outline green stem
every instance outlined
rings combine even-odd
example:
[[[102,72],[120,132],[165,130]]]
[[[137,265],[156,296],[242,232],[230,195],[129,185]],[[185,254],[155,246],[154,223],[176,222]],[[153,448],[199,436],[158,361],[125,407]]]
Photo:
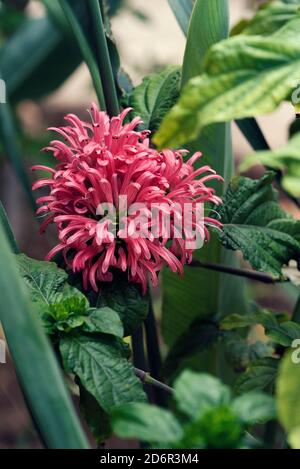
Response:
[[[105,101],[103,91],[102,85],[97,65],[87,40],[77,19],[74,13],[67,0],[59,0],[62,9],[64,13],[69,24],[73,34],[76,39],[82,55],[85,62],[89,70],[97,96],[101,110],[105,111],[106,109]]]
[[[104,29],[103,21],[100,7],[99,0],[88,0],[87,4],[89,8],[91,20],[94,32],[98,65],[101,77],[104,94],[108,113],[111,116],[119,114],[119,106],[115,83],[106,37]]]
[[[137,368],[134,368],[136,376],[140,378],[143,383],[151,385],[157,388],[165,391],[169,393],[169,394],[173,394],[174,390],[172,388],[165,384],[155,379],[148,373],[144,371]]]

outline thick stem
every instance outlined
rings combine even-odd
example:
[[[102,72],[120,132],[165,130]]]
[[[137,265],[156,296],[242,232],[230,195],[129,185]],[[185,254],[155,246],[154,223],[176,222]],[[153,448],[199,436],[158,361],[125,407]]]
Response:
[[[147,353],[150,373],[155,380],[159,379],[161,368],[161,359],[159,342],[158,338],[156,321],[154,315],[153,311],[152,302],[150,298],[149,305],[149,312],[147,317],[145,321],[146,343],[147,347]],[[167,399],[163,388],[156,388],[153,393],[155,402],[160,406],[165,407],[167,403]]]
[[[145,355],[144,344],[144,337],[143,328],[141,325],[139,328],[135,330],[132,336],[132,344],[133,358],[134,366],[138,368],[145,369],[147,370],[148,368]]]
[[[211,270],[232,275],[249,278],[249,279],[257,281],[268,284],[272,284],[276,283],[276,279],[275,279],[269,274],[261,272],[257,272],[249,269],[241,269],[229,266],[226,266],[221,264],[217,264],[195,260],[188,266],[192,267],[205,268]]]
[[[89,70],[97,96],[101,110],[105,111],[106,109],[105,101],[103,91],[102,85],[97,65],[87,40],[77,19],[72,9],[67,0],[60,0],[60,4],[63,11],[69,24],[73,34],[77,42],[81,52],[83,58]]]
[[[103,22],[99,0],[88,0],[87,4],[90,12],[90,16],[94,32],[97,60],[103,87],[108,114],[112,116],[119,114],[119,106],[115,83],[106,37]]]
[[[294,309],[292,317],[292,320],[298,323],[300,323],[300,296],[299,296]]]
[[[135,368],[135,372],[136,376],[140,378],[143,383],[151,385],[158,389],[168,393],[169,394],[173,394],[174,390],[172,388],[165,384],[155,379],[148,373],[144,371],[137,368]]]

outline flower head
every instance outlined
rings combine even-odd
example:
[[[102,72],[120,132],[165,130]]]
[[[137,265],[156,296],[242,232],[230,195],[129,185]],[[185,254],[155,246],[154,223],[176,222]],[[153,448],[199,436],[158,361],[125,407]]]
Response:
[[[118,116],[110,118],[93,104],[91,112],[92,122],[88,124],[72,114],[65,116],[68,126],[50,129],[58,133],[64,141],[54,139],[46,150],[52,152],[58,162],[54,169],[39,165],[32,169],[48,171],[52,177],[37,181],[33,186],[34,190],[44,187],[49,187],[49,194],[39,198],[37,202],[41,205],[37,213],[46,217],[41,226],[42,231],[53,221],[57,226],[59,242],[47,255],[48,261],[61,250],[68,266],[75,272],[82,272],[84,289],[91,285],[96,292],[101,282],[112,280],[114,268],[127,273],[129,281],[140,283],[145,293],[147,286],[147,276],[151,278],[153,285],[157,286],[157,274],[166,263],[173,272],[183,273],[183,265],[192,260],[195,239],[205,241],[209,239],[208,225],[221,227],[220,221],[204,216],[201,209],[206,201],[217,205],[222,201],[206,183],[213,179],[222,179],[207,165],[195,170],[194,165],[202,153],[196,153],[184,163],[184,150],[173,151],[169,149],[159,152],[150,146],[149,131],[137,130],[142,121],[138,117],[124,124],[124,120],[131,109],[126,109]]]

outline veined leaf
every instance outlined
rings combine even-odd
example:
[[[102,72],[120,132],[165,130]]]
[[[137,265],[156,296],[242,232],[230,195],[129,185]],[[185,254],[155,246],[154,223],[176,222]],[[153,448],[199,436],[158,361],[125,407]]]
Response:
[[[250,155],[244,159],[239,168],[241,172],[247,171],[251,167],[256,164],[261,164],[271,169],[282,172],[281,185],[291,196],[300,197],[300,134],[296,133],[287,144],[277,150],[267,151],[260,151]]]
[[[275,382],[277,375],[279,360],[275,358],[269,357],[264,357],[266,358],[261,358],[251,363],[245,372],[240,375],[235,384],[235,390],[240,394],[256,390],[272,392]]]
[[[268,35],[274,33],[288,22],[298,16],[299,16],[299,8],[300,4],[299,0],[285,1],[281,1],[273,1],[267,2],[260,7],[254,17],[248,21],[243,20],[233,28],[231,35],[239,34],[254,35]]]
[[[103,285],[101,289],[101,293],[98,298],[97,307],[109,307],[118,313],[123,323],[125,336],[131,335],[134,330],[141,324],[148,314],[149,306],[148,296],[142,294],[138,285],[132,283],[128,283],[124,277],[121,276],[113,282]]]
[[[209,124],[265,114],[274,110],[284,100],[288,98],[292,91],[294,85],[294,81],[298,79],[300,71],[300,46],[295,40],[295,34],[299,30],[300,18],[291,21],[270,37],[254,36],[243,35],[225,40],[210,48],[206,56],[203,74],[190,80],[186,86],[178,102],[165,118],[159,131],[154,138],[155,144],[160,148],[167,146],[176,146],[196,138],[200,131]]]
[[[162,72],[150,75],[144,78],[143,82],[132,91],[128,99],[128,105],[133,108],[132,115],[135,116],[139,116],[143,119],[144,123],[143,127],[152,131],[153,132],[158,130],[161,121],[165,115],[171,108],[179,96],[180,78],[181,78],[180,67],[176,66],[169,66],[162,71]]]
[[[124,406],[114,409],[112,416],[112,424],[114,432],[121,438],[137,438],[141,440],[153,443],[174,443],[182,438],[183,432],[181,426],[175,417],[167,410],[147,404],[139,403],[136,403]]]
[[[278,280],[285,279],[281,271],[284,264],[288,264],[289,260],[293,259],[298,261],[300,257],[300,222],[295,220],[281,209],[277,201],[278,197],[272,186],[272,181],[275,176],[271,173],[266,173],[261,179],[257,180],[241,177],[234,177],[224,197],[222,206],[219,211],[223,225],[223,229],[219,236],[224,246],[230,249],[241,250],[245,259],[250,262],[253,268],[259,271],[270,272]]]
[[[85,296],[78,290],[67,283],[68,275],[64,270],[58,268],[55,263],[51,262],[39,261],[30,258],[23,254],[21,254],[16,257],[20,274],[24,280],[32,302],[38,306],[38,309],[41,314],[49,314],[49,308],[53,305],[57,305],[66,299],[76,297],[83,302],[83,312],[90,306]]]
[[[101,332],[101,333],[113,335],[117,337],[122,338],[124,334],[123,325],[119,314],[115,311],[108,307],[102,307],[104,308],[91,309],[85,319],[84,323],[83,328],[86,332],[95,333]]]
[[[60,351],[62,356],[65,369],[70,372],[75,374],[80,380],[85,389],[95,398],[102,409],[109,413],[113,407],[130,402],[144,401],[145,397],[140,380],[136,377],[132,366],[124,356],[124,352],[120,343],[115,338],[103,335],[97,337],[86,335],[65,336],[60,342]]]
[[[265,310],[263,310],[253,314],[244,316],[240,315],[232,315],[224,318],[220,324],[221,328],[227,330],[246,327],[261,324],[265,329],[266,335],[274,342],[283,346],[287,347],[291,345],[294,339],[300,338],[300,325],[292,321],[287,321],[279,323],[274,314]]]

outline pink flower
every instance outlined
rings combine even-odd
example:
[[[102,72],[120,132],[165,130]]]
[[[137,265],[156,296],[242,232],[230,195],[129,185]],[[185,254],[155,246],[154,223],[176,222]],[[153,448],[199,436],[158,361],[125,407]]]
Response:
[[[82,271],[84,289],[90,284],[96,292],[100,282],[113,280],[113,269],[119,269],[127,273],[129,281],[140,283],[145,293],[147,286],[147,277],[150,276],[153,286],[157,285],[157,273],[167,264],[173,272],[183,273],[183,265],[192,261],[193,246],[196,236],[204,242],[210,239],[206,224],[221,228],[220,221],[202,215],[199,219],[199,209],[206,201],[217,205],[222,201],[206,183],[214,179],[222,179],[208,165],[195,169],[193,165],[202,153],[195,153],[187,162],[183,162],[184,150],[175,151],[168,149],[160,152],[150,147],[149,131],[138,131],[137,126],[143,122],[138,117],[124,125],[124,119],[131,109],[126,109],[117,117],[110,118],[92,105],[92,123],[83,122],[77,116],[70,114],[65,117],[68,126],[53,129],[66,141],[53,140],[46,151],[51,151],[59,162],[54,169],[39,165],[31,169],[49,171],[51,178],[37,180],[32,190],[48,187],[50,193],[41,197],[37,201],[41,206],[36,213],[45,217],[41,227],[42,232],[53,221],[57,226],[59,242],[48,254],[47,261],[61,250],[68,266],[75,272]],[[190,217],[185,217],[185,208]],[[155,210],[156,216],[150,216]]]

